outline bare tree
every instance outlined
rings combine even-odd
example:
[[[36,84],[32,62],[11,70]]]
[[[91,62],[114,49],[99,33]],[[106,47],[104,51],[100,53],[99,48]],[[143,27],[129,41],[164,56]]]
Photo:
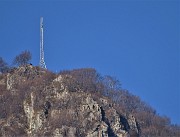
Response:
[[[20,66],[28,64],[32,57],[31,53],[29,53],[31,52],[26,50],[24,51],[20,54],[15,57],[13,63],[14,64]]]
[[[4,61],[2,57],[0,57],[0,72],[2,73],[7,72],[9,68],[7,63]]]
[[[98,75],[95,69],[91,68],[84,68],[80,69],[75,69],[71,71],[65,71],[60,73],[62,76],[63,74],[65,78],[64,80],[64,84],[68,87],[70,91],[76,91],[77,89],[87,92],[97,92],[99,87],[97,79],[98,79]]]

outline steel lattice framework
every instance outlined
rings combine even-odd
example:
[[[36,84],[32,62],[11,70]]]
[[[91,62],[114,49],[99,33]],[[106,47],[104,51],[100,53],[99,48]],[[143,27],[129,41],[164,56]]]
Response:
[[[40,20],[40,67],[46,69],[46,65],[44,59],[44,47],[43,34],[43,17],[41,17]]]

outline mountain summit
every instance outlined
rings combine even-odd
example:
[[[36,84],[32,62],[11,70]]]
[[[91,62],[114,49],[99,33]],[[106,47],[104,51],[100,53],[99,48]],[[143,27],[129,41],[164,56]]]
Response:
[[[161,123],[161,130],[164,131],[166,127],[167,133],[155,133],[155,131],[159,132],[159,129],[152,129],[148,131],[148,120],[153,122],[152,118],[156,118],[162,122],[167,122],[167,120],[163,118],[159,118],[151,108],[147,106],[137,98],[126,91],[118,91],[117,81],[114,80],[110,77],[101,77],[95,70],[90,68],[82,69],[78,69],[70,71],[64,71],[58,74],[55,74],[44,69],[30,65],[27,65],[12,69],[9,73],[1,74],[0,75],[0,136],[6,137],[7,136],[36,136],[69,137],[134,137],[154,135],[160,136],[164,134],[179,135],[178,127],[171,127],[166,123]],[[149,114],[147,118],[145,114]]]

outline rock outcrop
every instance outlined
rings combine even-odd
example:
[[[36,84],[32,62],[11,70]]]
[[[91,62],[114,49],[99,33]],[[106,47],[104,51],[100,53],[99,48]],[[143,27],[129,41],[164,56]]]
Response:
[[[73,79],[73,77],[67,75],[65,76],[58,75],[53,77],[53,79],[47,81],[40,78],[43,78],[43,74],[48,72],[34,67],[30,66],[21,67],[8,74],[7,75],[6,82],[7,92],[9,92],[11,97],[17,96],[21,96],[21,101],[19,102],[17,101],[20,108],[19,112],[13,113],[9,117],[9,119],[3,118],[1,116],[0,122],[0,126],[1,136],[8,136],[13,135],[18,136],[36,136],[71,137],[81,136],[84,137],[127,137],[132,136],[139,137],[139,131],[136,120],[132,115],[124,116],[118,113],[114,107],[112,102],[108,98],[101,96],[97,97],[97,95],[85,92],[79,89],[75,92],[69,91],[67,86],[64,83],[64,79]],[[43,80],[38,83],[39,79]],[[37,84],[33,84],[34,81]],[[25,87],[21,86],[24,85]]]

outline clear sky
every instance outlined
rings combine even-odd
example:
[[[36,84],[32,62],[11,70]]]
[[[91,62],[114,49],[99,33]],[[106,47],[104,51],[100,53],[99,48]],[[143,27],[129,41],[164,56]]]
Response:
[[[129,90],[132,93],[141,97],[146,102],[156,109],[160,115],[165,115],[171,118],[172,122],[180,124],[180,2],[175,0],[127,0],[106,1],[98,0],[78,1],[72,0],[60,1],[31,0],[25,2],[18,0],[0,0],[0,55],[10,64],[15,56],[25,49],[30,50],[33,56],[32,62],[34,66],[39,64],[39,29],[40,17],[44,16],[44,35],[45,57],[45,61],[48,69],[56,72],[61,70],[68,69],[91,67],[97,69],[97,71],[103,75],[109,75],[114,76],[122,82],[122,87]]]

